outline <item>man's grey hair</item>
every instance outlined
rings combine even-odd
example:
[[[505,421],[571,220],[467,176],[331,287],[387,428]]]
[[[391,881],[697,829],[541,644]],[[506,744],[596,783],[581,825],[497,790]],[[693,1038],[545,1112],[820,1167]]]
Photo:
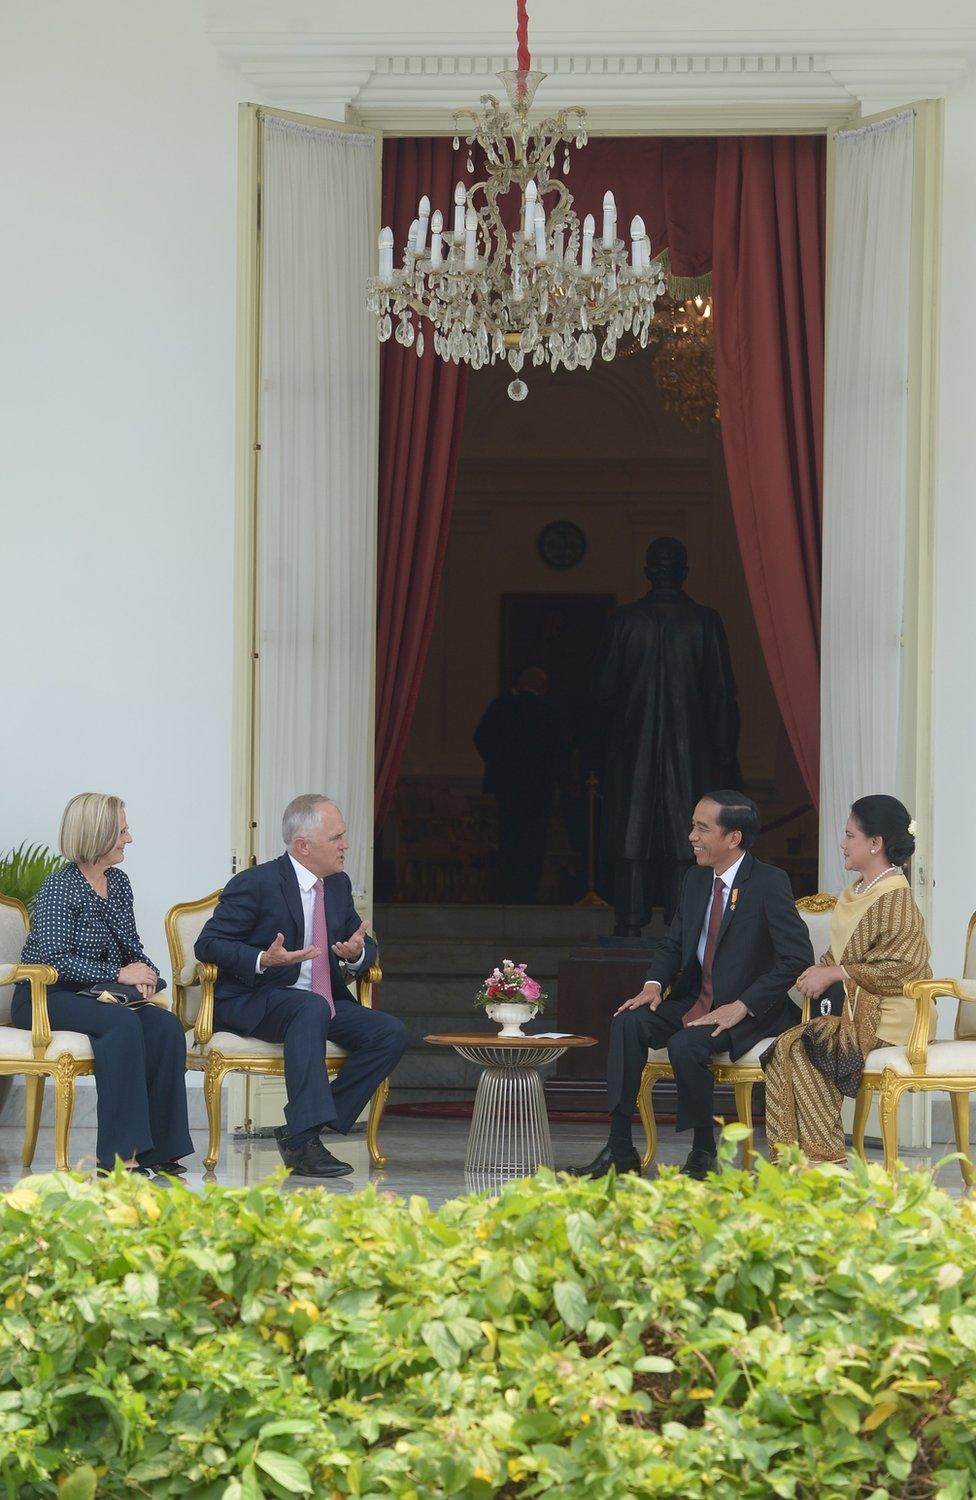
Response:
[[[289,848],[297,837],[307,837],[316,831],[320,822],[320,810],[323,805],[337,806],[333,798],[323,794],[303,794],[294,798],[285,809],[282,819],[282,836],[285,847]]]

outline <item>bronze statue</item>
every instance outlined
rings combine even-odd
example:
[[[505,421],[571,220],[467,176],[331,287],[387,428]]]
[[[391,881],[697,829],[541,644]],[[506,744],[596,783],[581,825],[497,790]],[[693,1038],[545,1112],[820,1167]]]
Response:
[[[654,905],[661,904],[668,919],[676,904],[682,876],[691,859],[688,838],[692,811],[699,797],[711,787],[740,788],[741,780],[737,757],[739,716],[727,637],[719,613],[690,599],[682,587],[688,571],[687,550],[680,541],[667,537],[654,540],[647,549],[644,572],[652,588],[641,600],[618,607],[611,617],[594,667],[592,694],[610,714],[602,810],[601,859],[612,868],[617,935],[637,936],[648,922]]]

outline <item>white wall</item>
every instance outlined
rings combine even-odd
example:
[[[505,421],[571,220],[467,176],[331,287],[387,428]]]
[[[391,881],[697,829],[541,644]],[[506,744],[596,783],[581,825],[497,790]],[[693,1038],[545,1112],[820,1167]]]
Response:
[[[3,303],[0,399],[4,629],[2,694],[5,740],[0,792],[0,848],[36,838],[53,844],[63,803],[76,791],[93,788],[123,794],[135,839],[126,864],[135,884],[139,924],[150,955],[164,965],[163,911],[174,901],[203,894],[224,880],[228,871],[233,520],[233,442],[237,103],[246,85],[219,58],[203,34],[200,7],[188,0],[21,0],[5,6],[0,24],[0,205],[0,295]]]
[[[976,392],[976,306],[970,293],[976,244],[976,78],[946,101],[945,147],[936,547],[936,624],[934,694],[935,837],[934,841],[933,962],[936,972],[958,973],[966,924],[976,905],[976,869],[972,854],[976,811],[974,804],[974,765],[976,761],[976,669],[973,662],[976,637],[976,483],[974,477],[973,403]]]

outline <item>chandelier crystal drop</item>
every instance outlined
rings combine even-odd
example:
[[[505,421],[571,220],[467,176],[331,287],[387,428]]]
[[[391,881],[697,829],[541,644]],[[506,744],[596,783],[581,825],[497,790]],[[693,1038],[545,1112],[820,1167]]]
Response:
[[[491,95],[481,96],[482,111],[455,111],[455,151],[465,141],[471,173],[475,144],[482,150],[486,177],[467,188],[459,180],[454,192],[453,217],[443,215],[424,194],[409,232],[400,269],[393,269],[394,235],[388,226],[379,233],[379,273],[367,281],[366,308],[377,320],[377,336],[423,352],[422,319],[431,323],[433,348],[440,358],[476,368],[507,361],[514,377],[507,392],[514,401],[524,400],[528,388],[520,373],[526,363],[589,369],[599,350],[604,360],[614,359],[618,342],[627,332],[646,344],[657,299],[665,290],[663,265],[653,259],[643,220],[635,216],[630,225],[629,244],[618,238],[613,192],[603,195],[601,233],[591,213],[580,221],[566,183],[554,176],[557,148],[563,146],[562,174],[570,172],[570,147],[586,146],[585,112],[574,105],[529,127],[528,116],[539,85],[547,75],[529,68],[525,0],[518,0],[518,67],[498,75],[507,94],[508,108]],[[509,235],[500,202],[512,193],[517,194],[517,226]]]

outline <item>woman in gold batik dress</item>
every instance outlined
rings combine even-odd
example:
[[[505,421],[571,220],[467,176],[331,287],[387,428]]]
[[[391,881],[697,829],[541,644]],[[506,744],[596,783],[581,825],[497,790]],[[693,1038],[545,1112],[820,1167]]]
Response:
[[[820,1015],[783,1033],[763,1056],[766,1094],[766,1134],[773,1148],[797,1142],[811,1161],[845,1161],[845,1145],[841,1114],[842,1096],[856,1097],[868,1052],[878,1045],[906,1045],[914,1022],[915,1004],[901,993],[906,982],[930,978],[929,949],[922,918],[902,868],[915,851],[914,826],[904,805],[891,796],[873,795],[854,802],[841,846],[846,870],[860,871],[860,879],[842,891],[830,920],[830,949],[798,978],[797,988],[815,1003],[830,993],[843,996],[840,1014]]]

